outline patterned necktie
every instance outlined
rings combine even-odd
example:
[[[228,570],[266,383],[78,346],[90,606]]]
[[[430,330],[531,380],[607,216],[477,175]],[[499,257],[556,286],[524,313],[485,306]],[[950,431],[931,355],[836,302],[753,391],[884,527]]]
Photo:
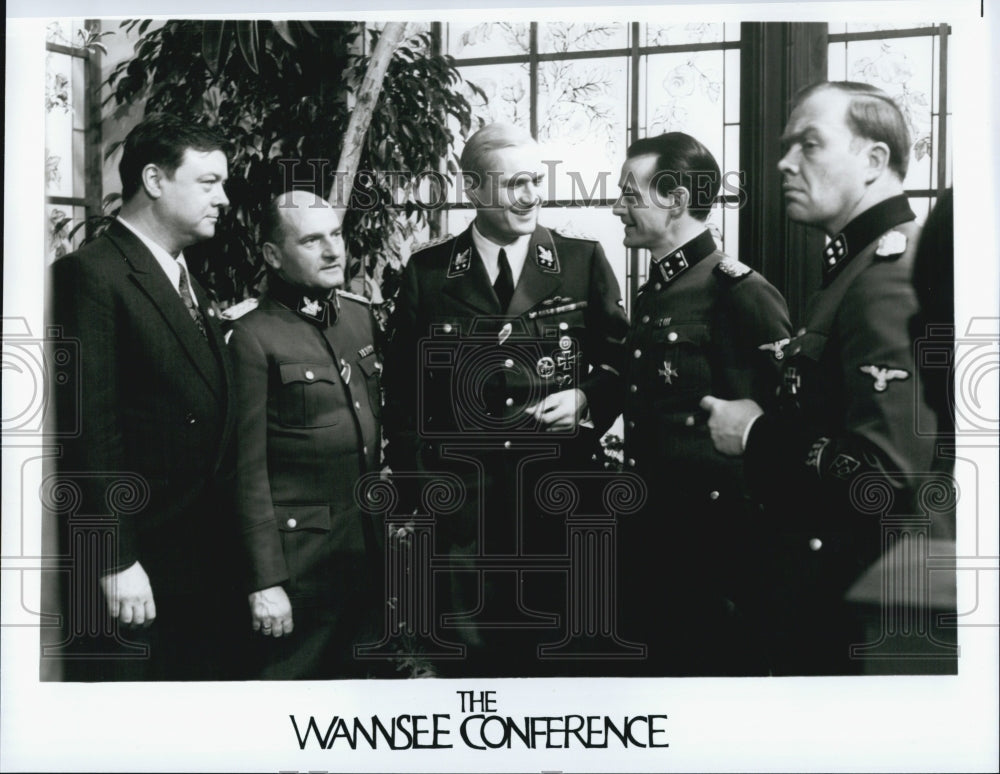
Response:
[[[208,338],[204,322],[199,310],[194,301],[192,294],[187,271],[184,263],[178,261],[177,264],[180,270],[180,276],[178,289],[181,297],[192,319],[197,326],[203,337]]]
[[[493,286],[495,292],[500,303],[501,310],[506,311],[513,296],[514,290],[512,271],[506,255],[505,250],[501,248],[498,255],[498,262],[499,272],[496,280]]]

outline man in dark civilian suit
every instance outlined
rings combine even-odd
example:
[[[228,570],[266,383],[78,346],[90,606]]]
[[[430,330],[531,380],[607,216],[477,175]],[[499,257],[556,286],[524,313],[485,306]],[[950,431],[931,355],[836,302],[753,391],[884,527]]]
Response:
[[[236,380],[237,504],[243,544],[250,566],[249,593],[250,623],[256,635],[254,675],[267,679],[324,679],[365,677],[378,662],[355,660],[354,646],[376,640],[371,625],[381,619],[380,588],[382,565],[371,520],[355,500],[355,487],[360,476],[377,470],[381,456],[381,363],[374,345],[375,322],[366,298],[343,292],[346,256],[339,215],[329,204],[311,192],[295,191],[274,198],[262,222],[263,254],[268,267],[268,287],[257,308],[236,319],[230,340]]]
[[[457,476],[465,486],[463,508],[435,521],[437,551],[450,562],[450,572],[437,573],[435,631],[443,639],[465,645],[465,659],[440,663],[441,672],[472,676],[550,674],[559,668],[539,656],[538,646],[559,641],[566,619],[566,585],[558,573],[523,570],[526,562],[567,555],[565,516],[539,507],[536,485],[548,471],[599,471],[604,463],[599,439],[620,411],[618,381],[627,326],[619,286],[599,242],[571,238],[537,225],[544,169],[536,143],[524,129],[492,123],[470,137],[460,160],[477,218],[464,233],[416,249],[404,271],[385,359],[387,457],[394,473],[443,472]]]
[[[75,540],[69,550],[74,563],[73,602],[65,613],[71,628],[81,630],[105,607],[110,619],[105,635],[81,638],[78,631],[66,646],[68,678],[148,680],[217,679],[234,676],[240,660],[231,637],[237,632],[239,572],[233,561],[236,535],[232,505],[231,368],[212,303],[185,263],[183,249],[213,236],[226,198],[227,162],[222,138],[211,130],[163,114],[145,118],[126,138],[120,163],[123,203],[119,217],[98,238],[53,265],[52,319],[65,336],[79,341],[80,381],[63,395],[78,395],[78,403],[63,400],[57,408],[58,422],[67,429],[79,419],[80,432],[67,443],[58,467],[61,479],[80,490],[79,514],[110,516],[115,541],[108,547]],[[133,488],[123,497],[122,486]]]

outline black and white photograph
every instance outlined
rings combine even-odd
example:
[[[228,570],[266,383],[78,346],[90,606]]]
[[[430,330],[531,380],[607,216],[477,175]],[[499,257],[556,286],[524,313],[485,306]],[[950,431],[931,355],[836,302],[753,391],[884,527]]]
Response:
[[[998,375],[996,100],[990,7],[889,2],[608,8],[351,10],[203,9],[58,13],[8,19],[3,344],[3,769],[8,770],[551,771],[989,770],[997,765]]]

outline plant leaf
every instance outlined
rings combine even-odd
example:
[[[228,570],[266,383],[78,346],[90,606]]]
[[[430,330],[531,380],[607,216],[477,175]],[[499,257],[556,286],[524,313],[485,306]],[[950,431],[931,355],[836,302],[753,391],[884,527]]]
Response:
[[[256,20],[235,22],[236,28],[237,41],[243,57],[251,71],[256,75],[259,75],[258,53],[258,23]]]
[[[212,75],[218,76],[221,70],[226,56],[229,30],[225,21],[204,21],[203,25],[202,38],[202,52],[205,63]]]

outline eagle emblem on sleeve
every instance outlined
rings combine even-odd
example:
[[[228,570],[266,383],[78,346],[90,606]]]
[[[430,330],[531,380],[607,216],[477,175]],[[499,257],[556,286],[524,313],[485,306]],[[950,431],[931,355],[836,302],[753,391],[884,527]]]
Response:
[[[762,344],[758,346],[758,350],[772,352],[775,360],[782,360],[784,356],[783,348],[790,343],[790,338],[784,338],[774,342]]]
[[[868,375],[874,379],[873,387],[876,392],[885,392],[890,381],[898,380],[902,381],[908,379],[910,375],[908,371],[901,369],[889,367],[881,367],[873,365],[863,365],[859,367],[859,371]]]

